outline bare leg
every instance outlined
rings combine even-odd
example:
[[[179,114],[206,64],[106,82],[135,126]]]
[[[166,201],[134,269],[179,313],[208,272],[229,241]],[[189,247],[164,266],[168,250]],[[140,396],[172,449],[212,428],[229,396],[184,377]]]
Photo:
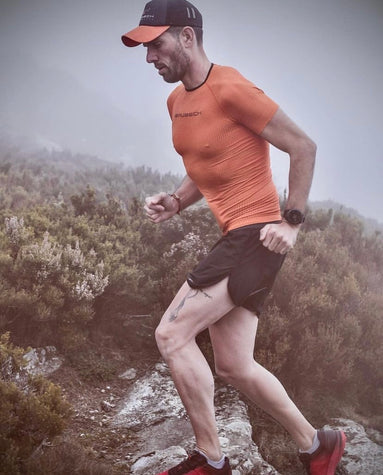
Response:
[[[218,320],[235,306],[232,302],[227,292],[227,278],[219,283],[202,291],[192,289],[185,283],[164,315],[156,331],[156,338],[159,349],[164,359],[169,366],[175,384],[190,419],[196,438],[197,446],[205,452],[207,456],[213,460],[219,460],[222,455],[217,432],[214,409],[214,382],[212,374],[206,361],[195,341],[196,335]]]
[[[311,448],[315,430],[311,424],[307,421],[289,397],[279,380],[263,367],[254,361],[253,355],[258,319],[253,313],[241,307],[236,307],[224,317],[212,325],[209,329],[214,351],[217,374],[240,391],[261,408],[277,420],[291,435],[300,449],[305,450]],[[226,351],[230,347],[230,352]]]

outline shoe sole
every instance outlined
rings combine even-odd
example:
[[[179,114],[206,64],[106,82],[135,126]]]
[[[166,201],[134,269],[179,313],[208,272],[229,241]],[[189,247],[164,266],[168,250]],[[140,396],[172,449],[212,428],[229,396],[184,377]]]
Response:
[[[344,432],[340,430],[338,435],[337,433],[337,438],[336,447],[335,447],[330,459],[329,464],[327,468],[326,475],[334,475],[338,464],[340,461],[344,452],[346,441],[346,436]]]

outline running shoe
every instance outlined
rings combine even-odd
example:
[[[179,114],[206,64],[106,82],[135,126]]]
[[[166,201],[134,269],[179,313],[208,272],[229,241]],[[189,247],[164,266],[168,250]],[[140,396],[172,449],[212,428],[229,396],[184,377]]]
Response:
[[[232,473],[229,462],[228,458],[225,458],[225,466],[221,469],[216,469],[209,465],[206,459],[203,455],[196,451],[194,451],[189,457],[180,463],[176,466],[172,468],[167,471],[159,473],[158,475],[186,475],[184,474],[193,475],[231,475]]]
[[[346,441],[346,437],[343,431],[337,430],[326,430],[322,429],[317,432],[320,445],[318,449],[313,454],[301,453],[299,457],[306,469],[309,475],[334,475],[337,466],[343,454]]]

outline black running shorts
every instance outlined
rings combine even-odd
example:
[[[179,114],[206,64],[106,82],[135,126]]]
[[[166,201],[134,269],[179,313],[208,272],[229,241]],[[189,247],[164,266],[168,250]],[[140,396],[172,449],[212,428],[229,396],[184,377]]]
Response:
[[[275,253],[265,248],[259,239],[260,231],[265,223],[246,226],[230,231],[215,244],[208,255],[188,274],[187,281],[190,287],[197,289],[203,289],[217,283],[229,275],[228,288],[229,295],[236,306],[241,306],[259,315],[262,309],[265,300],[271,289],[277,274],[283,263],[285,255]]]

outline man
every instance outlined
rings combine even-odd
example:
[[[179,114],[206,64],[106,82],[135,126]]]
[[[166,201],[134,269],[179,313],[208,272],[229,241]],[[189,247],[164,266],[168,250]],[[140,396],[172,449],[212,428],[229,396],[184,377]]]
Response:
[[[160,475],[182,475],[232,474],[229,461],[221,452],[214,414],[214,380],[208,365],[194,339],[202,331],[208,327],[213,348],[217,375],[234,386],[283,425],[295,441],[301,452],[300,456],[310,474],[333,474],[344,450],[345,436],[343,432],[332,430],[315,430],[295,406],[278,380],[253,360],[254,342],[261,308],[287,252],[294,246],[300,228],[313,174],[316,146],[271,99],[233,69],[212,64],[204,51],[202,39],[202,17],[198,9],[186,0],[153,0],[146,4],[139,26],[121,37],[124,44],[131,47],[142,43],[147,49],[146,61],[152,63],[167,83],[182,82],[169,96],[168,107],[172,122],[174,147],[183,159],[187,174],[178,189],[172,195],[162,192],[146,199],[145,213],[154,224],[165,221],[200,199],[205,197],[222,230],[223,236],[207,256],[189,275],[165,313],[156,331],[156,339],[160,352],[170,368],[173,379],[190,419],[196,439],[196,450],[184,461]],[[290,155],[289,193],[282,220],[280,212],[278,195],[272,181],[269,160],[269,142]]]

